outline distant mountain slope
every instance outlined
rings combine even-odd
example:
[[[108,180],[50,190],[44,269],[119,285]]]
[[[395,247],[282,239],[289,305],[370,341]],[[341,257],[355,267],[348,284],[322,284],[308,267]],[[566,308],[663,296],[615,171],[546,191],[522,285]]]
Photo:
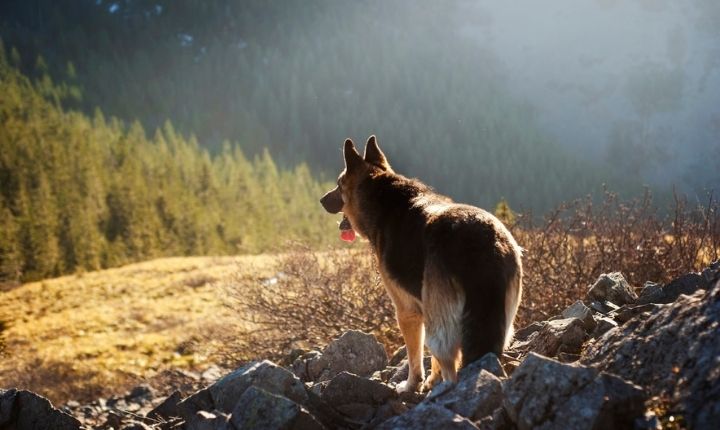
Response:
[[[138,119],[150,130],[169,118],[183,131],[196,133],[202,146],[217,149],[223,139],[237,140],[250,155],[267,147],[282,165],[303,161],[332,177],[340,167],[339,147],[346,136],[362,139],[376,132],[398,171],[416,176],[457,199],[491,207],[504,196],[514,208],[544,210],[559,202],[597,189],[602,181],[623,187],[638,180],[625,180],[627,173],[571,155],[538,126],[532,106],[514,99],[496,53],[491,52],[465,33],[469,9],[465,3],[349,1],[314,0],[305,2],[265,1],[131,0],[119,1],[17,0],[2,3],[0,33],[8,46],[17,46],[21,54],[17,60],[27,73],[40,73],[48,67],[56,78],[74,82],[82,88],[82,99],[65,103],[91,112],[96,106],[127,120]],[[38,66],[36,54],[44,55]]]

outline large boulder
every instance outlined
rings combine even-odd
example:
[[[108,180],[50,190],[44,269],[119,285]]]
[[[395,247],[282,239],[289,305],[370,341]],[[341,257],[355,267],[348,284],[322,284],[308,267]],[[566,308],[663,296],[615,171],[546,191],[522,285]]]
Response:
[[[652,394],[669,399],[675,409],[681,411],[692,429],[717,428],[717,420],[720,415],[720,315],[720,282],[716,282],[709,290],[699,290],[690,296],[681,296],[672,304],[664,305],[652,314],[644,314],[628,321],[625,325],[610,330],[605,335],[591,343],[583,354],[582,362],[613,373],[649,389]]]
[[[80,430],[81,423],[73,417],[53,407],[49,400],[30,391],[12,389],[4,390],[0,389],[0,429],[29,430]]]
[[[590,429],[613,428],[632,428],[634,420],[643,415],[645,395],[642,389],[617,377],[586,366],[564,364],[546,357],[531,353],[514,373],[504,386],[504,407],[509,417],[520,430],[540,428],[545,429]]]
[[[606,274],[601,274],[598,279],[591,287],[588,292],[588,300],[608,301],[617,305],[621,305],[629,303],[633,303],[637,300],[637,296],[624,277],[619,271]]]
[[[295,363],[294,368],[302,369],[306,381],[324,381],[329,380],[340,373],[346,371],[364,377],[369,377],[376,371],[383,369],[388,363],[388,358],[383,346],[373,335],[355,330],[351,330],[342,334],[339,338],[334,340],[319,354],[315,354],[305,360],[305,364]]]

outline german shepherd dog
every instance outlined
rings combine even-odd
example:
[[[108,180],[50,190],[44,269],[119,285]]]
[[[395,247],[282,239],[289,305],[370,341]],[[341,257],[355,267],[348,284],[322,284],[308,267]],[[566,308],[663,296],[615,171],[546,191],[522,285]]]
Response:
[[[397,386],[397,391],[429,390],[442,379],[456,382],[458,365],[466,365],[490,352],[499,355],[512,336],[512,324],[521,298],[522,284],[521,249],[505,226],[496,217],[477,207],[456,203],[415,179],[409,179],[394,172],[373,135],[369,137],[362,157],[351,140],[346,140],[344,146],[345,168],[338,177],[337,186],[322,197],[321,203],[327,212],[335,214],[341,212],[344,216],[340,227],[343,240],[353,240],[355,232],[368,239],[375,254],[383,283],[395,307],[398,324],[406,344],[409,369],[408,379]],[[432,355],[431,374],[424,380],[423,351],[425,343]]]

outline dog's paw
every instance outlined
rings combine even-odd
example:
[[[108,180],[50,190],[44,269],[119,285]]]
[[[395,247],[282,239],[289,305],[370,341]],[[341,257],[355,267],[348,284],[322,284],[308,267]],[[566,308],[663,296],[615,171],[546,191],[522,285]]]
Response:
[[[418,383],[411,381],[406,380],[396,385],[395,389],[398,394],[404,393],[407,392],[415,392],[417,389]]]
[[[434,386],[441,382],[442,378],[440,374],[432,374],[427,377],[423,383],[420,388],[420,392],[427,392],[431,391]]]

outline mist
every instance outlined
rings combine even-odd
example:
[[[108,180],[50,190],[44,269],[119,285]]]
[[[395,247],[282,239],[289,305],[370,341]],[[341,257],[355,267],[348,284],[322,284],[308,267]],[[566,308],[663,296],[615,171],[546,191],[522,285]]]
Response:
[[[0,6],[0,34],[6,46],[18,48],[17,62],[26,73],[40,78],[48,70],[55,80],[77,85],[83,96],[63,101],[64,105],[91,114],[97,109],[128,122],[139,121],[149,135],[170,120],[182,133],[196,135],[200,145],[217,154],[225,141],[236,142],[250,155],[259,155],[266,148],[283,167],[307,162],[317,177],[332,180],[341,167],[340,146],[347,136],[360,144],[374,132],[398,172],[420,178],[458,200],[491,207],[504,197],[515,208],[543,211],[561,202],[597,192],[605,185],[626,195],[635,195],[645,186],[666,197],[673,188],[700,200],[720,182],[715,160],[720,158],[720,4],[711,0],[680,2],[643,0],[519,1],[508,3],[488,1],[311,1],[299,3],[277,1],[205,2],[192,0],[56,1],[9,1]]]

